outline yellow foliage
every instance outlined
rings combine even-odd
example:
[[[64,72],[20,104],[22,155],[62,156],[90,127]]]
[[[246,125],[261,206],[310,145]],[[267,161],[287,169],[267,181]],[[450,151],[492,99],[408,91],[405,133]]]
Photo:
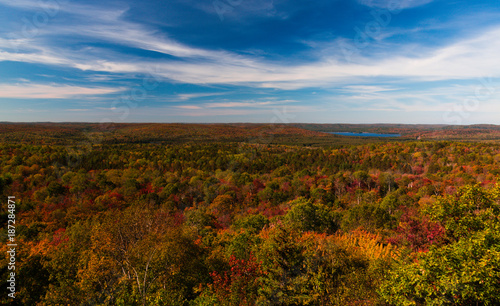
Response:
[[[419,207],[422,209],[431,206],[435,201],[435,199],[430,197],[423,197],[418,201]]]
[[[352,250],[371,260],[385,259],[396,258],[397,256],[396,248],[390,244],[383,244],[380,235],[370,233],[364,230],[357,229],[351,232],[333,235],[332,238],[333,242],[344,247],[349,250]]]
[[[23,244],[28,250],[29,248],[29,256],[35,256],[37,255],[46,256],[52,252],[55,247],[55,246],[51,244],[49,239],[47,238],[38,242],[28,241],[24,241]]]
[[[210,205],[210,209],[216,212],[217,213],[229,213],[233,211],[235,207],[234,206],[235,204],[233,199],[231,195],[226,194],[222,194],[217,196]]]

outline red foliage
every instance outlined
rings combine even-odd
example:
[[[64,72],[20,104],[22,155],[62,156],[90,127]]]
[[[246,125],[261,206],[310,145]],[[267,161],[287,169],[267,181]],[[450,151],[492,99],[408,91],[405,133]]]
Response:
[[[424,171],[423,167],[419,166],[413,166],[412,169],[413,173],[417,175],[419,175],[423,173]]]
[[[430,179],[424,178],[422,180],[424,186],[427,185],[433,184],[432,183],[432,181]]]
[[[182,225],[185,220],[185,217],[183,212],[182,211],[178,211],[174,213],[173,216],[174,225],[177,226]]]
[[[59,245],[60,243],[68,241],[69,239],[65,234],[65,228],[60,228],[54,232],[51,244],[55,246]]]
[[[253,290],[252,289],[258,288],[258,283],[259,277],[263,274],[261,268],[261,262],[258,262],[251,252],[248,259],[237,259],[233,254],[229,260],[230,270],[223,273],[222,274],[215,271],[210,274],[213,279],[211,287],[218,300],[227,302],[229,301],[238,303],[238,305],[253,305],[253,299],[250,295]]]
[[[221,228],[223,229],[227,229],[231,224],[231,217],[229,214],[225,214],[218,217],[217,216],[217,221],[216,226]]]
[[[257,207],[258,212],[262,213],[262,214],[268,218],[279,215],[283,215],[287,212],[285,210],[278,206],[271,206],[271,204],[269,203],[263,203]]]
[[[284,182],[281,187],[282,191],[287,192],[291,191],[291,186],[289,182]]]
[[[265,188],[265,185],[258,179],[254,179],[253,184],[253,192],[256,193],[257,193]]]
[[[141,187],[139,194],[141,195],[153,193],[155,192],[154,188],[151,183],[147,183],[142,189]]]
[[[117,199],[118,200],[124,200],[123,194],[122,196],[120,193],[115,192],[111,192],[109,195],[109,196]]]
[[[421,217],[415,216],[415,213],[411,211],[407,211],[401,218],[400,223],[396,230],[397,236],[388,239],[390,243],[397,245],[403,245],[407,242],[414,251],[427,251],[431,245],[443,243],[445,231],[441,224],[430,221],[425,217]]]

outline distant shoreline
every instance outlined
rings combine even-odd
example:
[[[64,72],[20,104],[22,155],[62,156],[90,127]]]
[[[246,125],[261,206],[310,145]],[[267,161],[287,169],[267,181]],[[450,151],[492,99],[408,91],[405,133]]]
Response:
[[[362,132],[326,132],[326,133],[344,136],[364,137],[401,137],[401,134],[391,133],[392,134],[386,133],[388,134],[382,133]]]

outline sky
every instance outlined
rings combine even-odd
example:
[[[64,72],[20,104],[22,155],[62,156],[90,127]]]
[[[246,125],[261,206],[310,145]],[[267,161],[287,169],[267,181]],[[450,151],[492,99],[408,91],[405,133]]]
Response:
[[[0,0],[0,121],[25,122],[175,122],[350,123],[465,124],[500,124],[500,1],[388,0],[312,1],[280,0],[144,0],[140,1]]]

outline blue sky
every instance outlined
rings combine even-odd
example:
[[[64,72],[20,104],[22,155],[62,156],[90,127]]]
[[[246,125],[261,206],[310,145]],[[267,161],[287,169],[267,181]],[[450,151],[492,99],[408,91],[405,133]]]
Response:
[[[254,122],[273,123],[304,122],[327,123],[420,123],[451,124],[500,123],[500,3],[495,1],[381,0],[323,1],[246,0],[96,1],[49,0],[0,0],[0,121],[181,122]]]

